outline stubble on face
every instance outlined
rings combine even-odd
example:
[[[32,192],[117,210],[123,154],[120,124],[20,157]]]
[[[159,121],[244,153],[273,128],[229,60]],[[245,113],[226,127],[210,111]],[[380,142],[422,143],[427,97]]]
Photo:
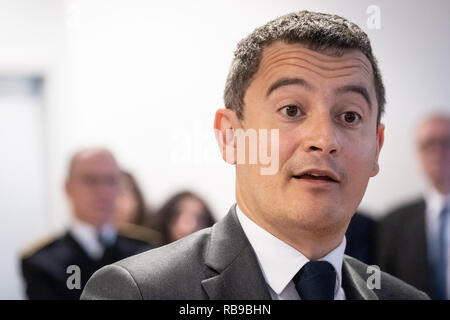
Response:
[[[364,193],[378,155],[376,128],[377,105],[371,66],[367,58],[358,51],[350,51],[339,57],[327,55],[310,50],[301,45],[290,45],[282,43],[276,43],[264,49],[263,57],[258,71],[253,78],[244,98],[244,118],[241,123],[244,129],[275,128],[280,130],[280,170],[274,176],[260,176],[258,166],[237,165],[237,193],[238,205],[251,219],[274,235],[307,232],[318,237],[333,234],[343,235],[351,218],[360,202]],[[326,168],[339,176],[339,183],[328,188],[316,187],[303,181],[297,180],[292,176],[308,168]],[[337,120],[340,112],[358,111],[364,119],[359,127],[345,127]],[[353,91],[340,96],[335,94],[336,88],[350,84],[360,85],[366,88],[372,104],[370,108],[362,97]],[[300,105],[305,113],[304,117],[295,121],[287,120],[280,115],[280,108],[284,105]],[[279,88],[267,95],[268,90],[278,79],[305,79],[310,87],[303,85],[287,85]],[[323,150],[311,152],[314,146]]]

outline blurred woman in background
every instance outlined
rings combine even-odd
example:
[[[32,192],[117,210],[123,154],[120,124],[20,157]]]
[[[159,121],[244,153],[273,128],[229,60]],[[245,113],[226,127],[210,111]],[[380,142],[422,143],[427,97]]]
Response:
[[[204,200],[194,193],[188,191],[184,191],[176,194],[165,203],[160,210],[157,215],[159,223],[159,227],[165,243],[173,242],[199,230],[212,226],[215,222],[215,221],[211,212]]]
[[[162,240],[161,232],[155,230],[156,226],[155,219],[148,208],[145,201],[142,193],[133,175],[129,172],[122,170],[121,175],[120,190],[120,194],[117,200],[117,211],[115,221],[119,231],[153,244],[160,244]]]

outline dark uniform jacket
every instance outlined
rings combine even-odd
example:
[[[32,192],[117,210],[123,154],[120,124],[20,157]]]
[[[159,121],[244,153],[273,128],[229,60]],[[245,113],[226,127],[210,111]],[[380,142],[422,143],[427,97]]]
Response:
[[[371,218],[364,214],[356,213],[352,218],[346,232],[346,245],[345,254],[346,254],[363,262],[370,265],[374,263],[375,255],[375,246],[376,224]]]
[[[23,255],[21,259],[21,265],[22,273],[25,283],[26,296],[30,299],[79,299],[83,288],[88,280],[94,272],[104,266],[125,258],[145,251],[152,248],[148,243],[127,237],[118,234],[115,241],[112,245],[106,247],[103,256],[100,260],[94,260],[89,256],[71,234],[67,232],[60,237],[48,242],[36,250]],[[71,281],[70,276],[75,274],[72,268],[68,270],[68,266],[79,266],[81,282],[81,289],[73,288],[74,281]],[[68,285],[74,289],[69,289],[67,284],[68,279],[72,285]]]
[[[425,222],[425,215],[426,205],[424,199],[418,199],[395,209],[386,215],[379,225],[377,237],[377,257],[376,262],[380,265],[381,269],[403,280],[404,281],[433,296],[430,279],[430,265],[428,259],[428,253]]]

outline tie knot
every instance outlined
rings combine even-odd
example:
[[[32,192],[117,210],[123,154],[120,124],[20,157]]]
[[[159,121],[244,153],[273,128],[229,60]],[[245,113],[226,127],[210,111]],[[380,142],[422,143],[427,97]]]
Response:
[[[106,248],[108,245],[109,244],[106,238],[102,233],[103,232],[98,232],[97,235],[97,240],[100,245],[104,248]]]
[[[308,261],[294,277],[293,281],[301,299],[304,300],[333,300],[336,281],[336,272],[333,266],[328,261]]]

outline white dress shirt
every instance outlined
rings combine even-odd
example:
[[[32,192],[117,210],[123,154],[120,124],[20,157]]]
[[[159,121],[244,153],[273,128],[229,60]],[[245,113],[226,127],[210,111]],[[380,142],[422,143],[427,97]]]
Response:
[[[439,222],[440,215],[445,205],[450,206],[450,195],[445,196],[432,189],[425,195],[426,209],[425,215],[426,223],[426,229],[429,257],[428,257],[432,262],[437,260],[439,252],[439,231],[440,227]],[[450,257],[450,219],[448,219],[444,230],[446,230],[447,256]],[[446,275],[447,273],[447,298],[450,298],[450,259],[448,258]]]
[[[259,264],[273,300],[299,300],[300,298],[292,280],[295,275],[309,260],[301,253],[289,245],[274,236],[256,224],[245,215],[236,204],[236,210],[239,221],[246,235],[256,254]],[[336,283],[334,295],[334,300],[346,300],[345,294],[342,288],[342,266],[344,253],[346,245],[345,236],[340,245],[325,256],[319,260],[328,262],[333,266],[336,271]]]
[[[99,233],[95,227],[91,225],[81,221],[79,219],[73,218],[69,227],[69,231],[71,234],[84,250],[92,259],[96,260],[100,259],[103,255],[105,249],[102,243],[99,242],[98,235],[101,234],[104,242],[111,244],[116,240],[116,231],[114,227],[110,224],[104,225],[101,229]]]

